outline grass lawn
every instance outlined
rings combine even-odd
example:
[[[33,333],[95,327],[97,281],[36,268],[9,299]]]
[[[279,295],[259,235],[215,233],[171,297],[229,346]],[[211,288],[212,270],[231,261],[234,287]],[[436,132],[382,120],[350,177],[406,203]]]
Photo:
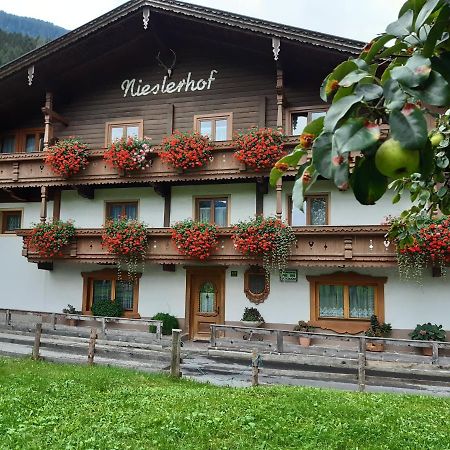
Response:
[[[360,394],[308,388],[287,387],[225,388],[112,368],[61,365],[22,359],[0,358],[0,449],[196,449],[318,449],[450,449],[450,399],[382,394]]]

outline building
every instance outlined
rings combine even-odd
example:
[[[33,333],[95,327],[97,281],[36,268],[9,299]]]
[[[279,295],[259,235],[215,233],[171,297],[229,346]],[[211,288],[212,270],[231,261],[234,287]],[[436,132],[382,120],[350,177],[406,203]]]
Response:
[[[248,169],[233,157],[232,133],[254,127],[284,127],[288,136],[286,148],[294,148],[303,125],[327,108],[317,96],[321,81],[337,63],[358,55],[363,43],[170,0],[133,0],[60,38],[0,68],[0,229],[0,307],[59,312],[69,304],[89,314],[93,299],[107,295],[123,302],[128,317],[150,316],[161,311],[176,315],[192,338],[207,336],[210,323],[231,323],[240,321],[244,308],[256,304],[269,326],[290,327],[299,320],[309,320],[322,328],[342,332],[358,332],[367,328],[371,313],[391,323],[398,336],[425,321],[438,322],[450,329],[447,298],[448,278],[427,276],[423,286],[399,281],[394,246],[385,241],[386,226],[380,225],[386,215],[399,213],[406,205],[392,205],[387,197],[367,208],[356,203],[351,192],[338,192],[328,180],[319,182],[306,200],[306,215],[292,209],[290,198],[293,182],[288,176],[279,189],[268,187],[268,173]],[[156,145],[175,130],[194,130],[209,134],[216,143],[213,158],[205,168],[179,172],[156,156],[150,168],[136,173],[121,173],[106,164],[102,155],[115,136],[149,136]],[[270,290],[263,280],[265,275],[253,267],[262,262],[238,253],[231,240],[229,225],[256,215],[278,215],[295,227],[296,240],[289,263],[290,279],[282,281],[277,273],[270,274]],[[102,227],[108,217],[117,215],[119,210],[148,223],[149,243],[144,272],[133,289],[118,281],[114,257],[101,247]],[[180,254],[170,238],[169,226],[177,221],[190,217],[198,219],[201,214],[220,225],[219,247],[205,263]],[[29,250],[25,237],[32,223],[51,219],[74,220],[78,233],[62,258],[44,259]],[[55,137],[61,139],[76,135],[91,147],[89,167],[68,179],[56,175],[44,164],[41,150]],[[213,294],[213,303],[200,304],[201,294]]]

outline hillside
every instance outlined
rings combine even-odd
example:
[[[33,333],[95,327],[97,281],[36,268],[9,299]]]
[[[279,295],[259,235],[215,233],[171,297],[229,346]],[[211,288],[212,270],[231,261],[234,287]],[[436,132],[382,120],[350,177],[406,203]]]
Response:
[[[0,10],[0,30],[1,30],[11,33],[18,33],[37,38],[41,38],[46,42],[54,39],[66,33],[68,31],[63,28],[42,20],[10,14]],[[2,44],[4,43],[0,40]]]
[[[35,38],[17,33],[8,33],[0,30],[0,67],[9,62],[45,43],[41,38]]]

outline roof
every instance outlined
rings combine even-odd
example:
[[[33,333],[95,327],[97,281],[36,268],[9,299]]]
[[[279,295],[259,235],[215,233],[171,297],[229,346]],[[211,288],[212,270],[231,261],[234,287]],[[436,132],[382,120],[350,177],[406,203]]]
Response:
[[[61,49],[74,44],[80,40],[121,19],[134,13],[147,6],[152,10],[190,17],[194,19],[215,23],[221,26],[240,29],[242,31],[251,32],[269,37],[276,37],[304,44],[321,47],[327,49],[352,55],[358,55],[365,43],[357,41],[267,21],[210,8],[191,4],[175,0],[132,0],[43,46],[36,49],[7,64],[0,68],[0,79],[5,78],[17,72],[34,64],[40,60],[57,52]]]

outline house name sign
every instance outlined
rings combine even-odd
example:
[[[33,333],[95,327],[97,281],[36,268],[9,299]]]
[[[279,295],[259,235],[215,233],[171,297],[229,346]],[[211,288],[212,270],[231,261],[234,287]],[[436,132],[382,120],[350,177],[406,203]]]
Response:
[[[210,90],[214,81],[216,80],[215,76],[218,72],[216,69],[211,70],[208,78],[206,79],[201,78],[197,80],[192,78],[192,72],[189,72],[185,78],[178,82],[168,81],[168,75],[164,76],[162,82],[153,85],[147,84],[143,84],[143,79],[125,79],[120,86],[123,92],[123,97],[137,97],[150,95],[165,94]]]

